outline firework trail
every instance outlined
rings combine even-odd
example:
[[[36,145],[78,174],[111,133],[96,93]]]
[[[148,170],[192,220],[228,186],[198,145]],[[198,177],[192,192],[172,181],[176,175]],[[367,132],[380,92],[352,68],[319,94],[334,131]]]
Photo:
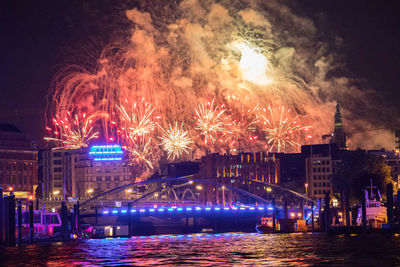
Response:
[[[136,102],[131,105],[129,111],[122,105],[116,106],[116,107],[120,113],[120,118],[119,116],[121,130],[122,130],[127,138],[137,138],[144,135],[149,134],[155,129],[157,125],[154,118],[155,117],[153,114],[155,110],[152,105],[146,102],[145,102],[144,97],[139,104]]]
[[[213,100],[204,104],[199,104],[195,112],[195,129],[198,130],[205,146],[211,145],[216,142],[218,137],[228,132],[225,126],[226,122],[226,110],[224,106],[220,106],[214,105],[215,101]]]
[[[249,100],[247,96],[243,97],[239,95],[233,95],[227,97],[227,102],[229,117],[229,121],[227,124],[227,128],[229,129],[229,133],[227,140],[231,149],[238,149],[243,148],[247,150],[251,150],[252,143],[258,139],[257,131],[259,119],[259,113],[260,107],[257,105],[253,106],[251,103],[249,107],[246,103]]]
[[[157,122],[161,117],[155,115],[155,110],[150,103],[146,102],[145,98],[141,98],[140,100],[131,102],[125,99],[124,104],[116,105],[115,122],[119,139],[123,146],[129,153],[128,159],[130,163],[134,168],[138,176],[140,176],[142,172],[156,168],[160,157],[156,142],[153,141],[157,133]]]
[[[126,42],[106,46],[97,60],[86,65],[73,65],[63,68],[53,79],[50,92],[49,118],[69,110],[79,113],[105,112],[111,116],[101,118],[102,128],[98,129],[107,139],[115,133],[110,118],[114,121],[122,143],[131,151],[143,151],[136,146],[145,147],[155,156],[150,161],[155,169],[159,156],[159,135],[154,123],[167,130],[170,122],[175,122],[188,131],[187,136],[193,141],[192,154],[198,157],[204,155],[204,149],[222,152],[230,148],[251,151],[267,146],[270,151],[298,151],[298,145],[304,144],[312,136],[312,142],[321,143],[321,136],[332,131],[333,115],[337,99],[344,105],[344,117],[365,126],[368,120],[356,111],[371,109],[370,98],[354,85],[354,80],[333,73],[341,73],[342,62],[338,62],[336,54],[328,49],[329,45],[320,40],[317,27],[310,19],[298,16],[288,7],[276,1],[224,1],[219,3],[207,0],[157,1],[147,0],[138,8],[127,10],[122,20],[131,24],[131,29],[126,32]],[[141,98],[149,101],[147,111],[141,107],[137,110],[126,101],[143,105]],[[310,128],[298,127],[305,116]],[[262,115],[258,107],[269,107]],[[159,114],[163,117],[155,121],[153,114]],[[231,96],[241,96],[233,101]],[[286,108],[274,108],[279,104]],[[144,119],[147,113],[149,120]]]
[[[80,116],[76,113],[73,117],[70,112],[66,112],[66,116],[56,116],[53,120],[54,130],[49,127],[46,127],[46,130],[51,131],[55,137],[45,137],[44,140],[55,142],[59,145],[58,148],[71,149],[78,149],[83,147],[87,147],[90,142],[94,139],[98,138],[100,133],[94,130],[93,123],[97,120],[104,117],[108,117],[108,114],[100,112],[97,112],[88,116],[84,113]]]
[[[166,151],[168,155],[168,159],[174,160],[181,157],[183,153],[187,153],[190,151],[190,147],[193,143],[189,137],[188,132],[183,129],[183,125],[179,126],[178,127],[178,123],[175,123],[175,126],[169,125],[169,129],[165,130],[161,128],[164,134],[160,137],[162,148]]]
[[[286,110],[284,106],[279,106],[275,112],[269,105],[268,108],[262,110],[267,114],[261,115],[267,142],[266,147],[269,147],[269,151],[278,152],[286,151],[290,149],[294,149],[300,145],[299,141],[305,134],[307,139],[312,137],[308,133],[312,126],[302,126],[300,120],[300,115],[293,116],[290,115],[290,110]]]

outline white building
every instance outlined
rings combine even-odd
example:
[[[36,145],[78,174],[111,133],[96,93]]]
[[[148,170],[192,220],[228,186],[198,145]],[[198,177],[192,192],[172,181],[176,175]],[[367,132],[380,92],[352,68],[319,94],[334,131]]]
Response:
[[[45,198],[48,200],[66,200],[71,199],[78,200],[87,199],[99,193],[105,192],[117,187],[133,182],[129,165],[127,163],[120,146],[116,145],[107,145],[103,146],[94,146],[87,148],[72,150],[54,149],[41,151],[40,167],[42,168],[42,178],[44,185]],[[113,198],[125,198],[126,191],[120,193],[109,195]]]

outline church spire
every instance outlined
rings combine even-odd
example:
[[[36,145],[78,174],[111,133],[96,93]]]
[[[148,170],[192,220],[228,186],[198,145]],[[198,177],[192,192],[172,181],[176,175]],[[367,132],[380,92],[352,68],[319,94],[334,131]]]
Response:
[[[343,119],[340,110],[340,106],[338,102],[336,106],[336,111],[334,117],[334,130],[333,134],[332,143],[335,143],[338,147],[339,148],[347,148],[346,141],[347,141],[346,134],[343,127]]]

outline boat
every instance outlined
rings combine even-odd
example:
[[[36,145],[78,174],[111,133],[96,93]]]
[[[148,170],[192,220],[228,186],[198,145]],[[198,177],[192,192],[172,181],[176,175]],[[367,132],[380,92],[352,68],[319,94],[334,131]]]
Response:
[[[34,210],[33,219],[34,232],[35,236],[40,237],[50,237],[54,235],[54,228],[62,226],[61,221],[59,214],[56,212],[51,212],[44,210]],[[21,215],[22,219],[22,234],[27,236],[29,227],[29,211],[22,211]]]
[[[387,224],[387,208],[383,206],[381,195],[378,188],[372,185],[372,179],[371,181],[371,186],[366,188],[368,188],[371,190],[365,190],[366,213],[366,220],[368,225],[372,228],[382,228],[382,224]],[[358,226],[362,224],[362,206],[358,210],[357,222]]]
[[[269,234],[274,232],[273,225],[273,219],[269,217],[262,217],[261,219],[261,223],[256,225],[256,229],[258,233],[263,234]]]

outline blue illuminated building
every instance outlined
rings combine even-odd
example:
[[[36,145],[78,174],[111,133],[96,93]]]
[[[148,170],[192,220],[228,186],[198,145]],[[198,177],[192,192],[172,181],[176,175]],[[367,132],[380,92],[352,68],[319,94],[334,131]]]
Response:
[[[123,152],[121,146],[117,145],[95,145],[90,148],[89,154],[92,159],[96,161],[118,161],[122,160],[123,156]]]

